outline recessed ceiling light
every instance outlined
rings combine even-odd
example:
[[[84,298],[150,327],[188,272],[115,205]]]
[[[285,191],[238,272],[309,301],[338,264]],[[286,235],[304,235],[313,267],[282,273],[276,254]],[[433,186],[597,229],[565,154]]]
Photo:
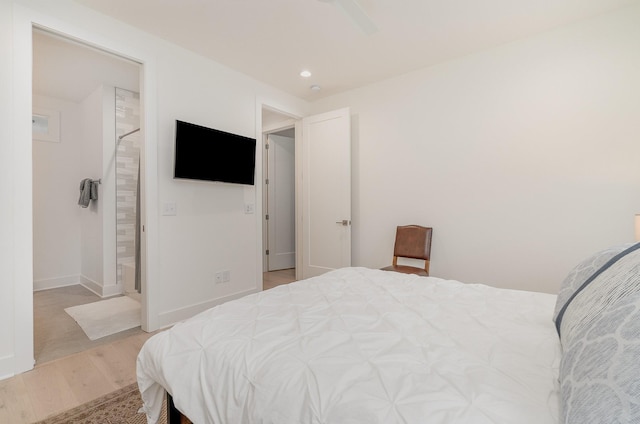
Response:
[[[315,85],[311,85],[310,88],[313,91],[318,91],[322,88],[318,85],[314,84]]]
[[[306,78],[310,77],[312,75],[310,71],[306,70],[304,70],[300,72],[300,76]]]

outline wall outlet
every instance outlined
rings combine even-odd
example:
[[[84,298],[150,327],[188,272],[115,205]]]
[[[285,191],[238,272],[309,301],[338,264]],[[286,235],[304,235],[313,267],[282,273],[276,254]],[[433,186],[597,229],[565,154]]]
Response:
[[[244,205],[244,208],[245,214],[253,214],[255,210],[254,205],[253,203],[248,203]]]
[[[176,216],[177,214],[177,203],[175,202],[165,202],[163,205],[162,211],[162,215],[167,216]]]
[[[222,279],[223,277],[223,282],[229,282],[230,280],[230,272],[229,270],[225,270],[221,273],[223,274]]]
[[[223,283],[223,273],[221,272],[216,272],[214,275],[214,280],[215,284],[219,284]]]

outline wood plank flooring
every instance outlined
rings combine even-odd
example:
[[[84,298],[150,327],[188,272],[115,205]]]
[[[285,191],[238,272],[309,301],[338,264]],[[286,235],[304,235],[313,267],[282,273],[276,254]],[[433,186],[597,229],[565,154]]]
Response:
[[[268,272],[263,273],[263,290],[267,290],[276,286],[296,281],[295,268],[288,269]]]
[[[93,341],[89,339],[77,323],[63,310],[68,307],[90,303],[102,300],[99,296],[80,285],[64,287],[34,292],[34,356],[37,364],[53,360],[133,335],[145,333],[140,327],[134,328]]]
[[[74,343],[68,331],[60,329],[65,326],[66,314],[62,311],[63,315],[54,320],[63,326],[57,329],[53,326],[34,330],[42,336],[41,343],[53,343],[60,334],[69,336],[68,342],[79,352],[64,355],[64,351],[57,348],[65,343],[55,343],[57,353],[44,355],[43,344],[38,345],[40,357],[48,355],[57,359],[45,361],[40,359],[33,370],[5,380],[0,380],[0,423],[29,424],[72,408],[135,382],[136,378],[135,370],[137,354],[146,340],[156,333],[147,333],[139,329],[133,334],[120,334],[112,339],[100,339],[96,345],[88,345],[83,342]],[[54,310],[47,312],[41,308],[58,304],[54,309],[62,309],[60,303],[66,304],[69,299],[74,298],[81,303],[89,303],[81,299],[87,294],[76,288],[69,293],[61,292],[59,300],[47,299],[40,292],[34,293],[34,312],[46,324],[47,313],[59,313]],[[264,273],[264,290],[295,281],[295,269]]]
[[[32,370],[5,380],[0,381],[0,423],[28,424],[75,407],[132,383],[136,381],[135,368],[137,354],[145,341],[154,334],[142,333],[38,365]]]

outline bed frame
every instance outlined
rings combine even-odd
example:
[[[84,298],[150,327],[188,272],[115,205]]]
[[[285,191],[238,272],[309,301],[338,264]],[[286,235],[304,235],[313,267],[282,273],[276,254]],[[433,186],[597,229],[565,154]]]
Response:
[[[194,424],[190,420],[179,411],[175,406],[171,395],[167,391],[166,395],[167,403],[167,424]]]

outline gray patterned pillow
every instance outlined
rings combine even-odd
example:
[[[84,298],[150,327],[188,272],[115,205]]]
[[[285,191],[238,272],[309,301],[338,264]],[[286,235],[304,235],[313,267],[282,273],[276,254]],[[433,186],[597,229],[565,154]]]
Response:
[[[562,424],[640,423],[640,252],[639,245],[634,245],[613,261],[570,300],[559,322],[563,353],[560,369]]]
[[[558,295],[553,317],[553,321],[556,322],[558,315],[560,311],[574,294],[583,284],[591,276],[611,259],[634,244],[629,243],[608,248],[594,254],[580,262],[567,276],[562,283]]]

